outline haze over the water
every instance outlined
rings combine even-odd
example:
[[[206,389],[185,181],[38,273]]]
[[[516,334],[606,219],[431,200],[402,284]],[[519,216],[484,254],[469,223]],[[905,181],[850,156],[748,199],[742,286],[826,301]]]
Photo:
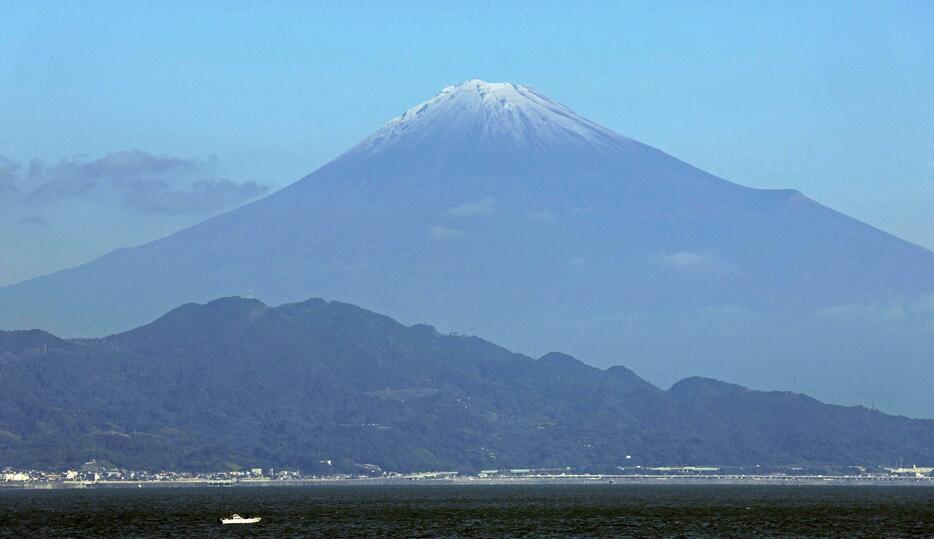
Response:
[[[934,42],[930,38],[934,9],[928,2],[872,3],[833,2],[762,5],[624,5],[614,2],[564,6],[533,2],[508,4],[398,5],[201,5],[168,10],[157,4],[4,4],[0,52],[0,194],[0,284],[8,284],[86,262],[110,250],[154,239],[287,185],[355,144],[385,121],[449,84],[475,77],[526,83],[606,127],[661,149],[716,175],[754,187],[793,187],[827,205],[929,249],[934,247],[934,92]]]

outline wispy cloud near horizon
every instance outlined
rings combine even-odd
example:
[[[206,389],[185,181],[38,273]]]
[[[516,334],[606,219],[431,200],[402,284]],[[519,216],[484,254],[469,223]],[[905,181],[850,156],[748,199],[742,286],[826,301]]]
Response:
[[[0,260],[0,284],[7,284],[85,262],[114,249],[142,243],[164,236],[267,194],[272,187],[253,181],[236,181],[218,173],[222,166],[215,157],[193,158],[154,155],[143,150],[111,152],[99,157],[75,156],[46,162],[36,159],[28,161],[0,157],[0,242],[6,256]]]
[[[110,153],[98,159],[88,160],[81,157],[63,159],[48,167],[39,160],[33,160],[25,169],[14,161],[0,156],[0,202],[15,200],[18,204],[40,209],[47,205],[63,201],[88,199],[113,200],[123,208],[146,213],[172,213],[206,214],[223,210],[266,194],[270,187],[253,181],[238,182],[227,178],[205,177],[210,174],[210,162],[174,157],[158,156],[135,150]]]

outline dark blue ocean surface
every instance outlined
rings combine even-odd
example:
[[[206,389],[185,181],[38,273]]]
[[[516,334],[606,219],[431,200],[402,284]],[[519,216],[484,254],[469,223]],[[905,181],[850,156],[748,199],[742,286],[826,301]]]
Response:
[[[44,491],[0,490],[0,537],[92,537],[109,536],[132,537],[156,536],[193,537],[567,537],[887,537],[934,536],[934,488],[917,487],[781,486],[486,485],[468,486],[433,486],[367,486],[212,488],[164,488]],[[264,517],[259,524],[234,527],[215,524],[217,517],[233,512]]]

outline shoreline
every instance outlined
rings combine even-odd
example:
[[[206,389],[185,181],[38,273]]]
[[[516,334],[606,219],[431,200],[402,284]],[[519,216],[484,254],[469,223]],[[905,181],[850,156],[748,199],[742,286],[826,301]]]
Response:
[[[675,486],[698,485],[829,486],[934,486],[934,477],[913,478],[901,477],[841,476],[757,476],[753,475],[737,476],[642,476],[564,476],[542,477],[466,477],[435,479],[393,478],[342,478],[288,479],[197,480],[143,481],[109,480],[87,481],[11,481],[0,483],[0,491],[11,490],[74,490],[97,489],[153,488],[217,488],[358,486],[480,486],[505,485],[670,485]]]

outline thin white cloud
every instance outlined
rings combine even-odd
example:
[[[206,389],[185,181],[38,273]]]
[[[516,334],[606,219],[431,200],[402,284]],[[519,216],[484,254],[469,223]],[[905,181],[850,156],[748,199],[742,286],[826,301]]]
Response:
[[[913,299],[872,304],[846,304],[829,306],[817,309],[813,312],[814,316],[842,320],[867,320],[876,323],[896,323],[912,325],[920,324],[927,329],[934,329],[934,293],[929,293]]]
[[[917,303],[919,308],[922,310],[934,313],[934,292],[931,292],[920,299]]]
[[[495,200],[491,198],[486,198],[473,202],[465,203],[448,209],[445,213],[450,216],[455,217],[466,217],[487,216],[493,214],[497,208]]]
[[[732,304],[725,304],[721,305],[710,305],[697,307],[698,311],[706,315],[741,315],[748,314],[748,310],[738,305]]]
[[[439,225],[430,225],[428,228],[428,234],[430,239],[440,241],[449,241],[464,237],[466,235],[466,231],[460,229]]]
[[[549,222],[555,221],[557,217],[556,214],[549,210],[545,209],[545,210],[534,211],[529,214],[529,218],[534,221]]]
[[[265,194],[269,188],[251,181],[240,183],[225,179],[207,179],[197,181],[181,189],[175,189],[165,182],[134,180],[120,183],[127,207],[143,212],[154,213],[207,213],[219,211]]]
[[[18,188],[16,184],[18,176],[19,165],[13,161],[1,156],[0,157],[0,203],[6,198],[14,195],[18,192]]]
[[[22,225],[31,226],[48,226],[48,221],[44,218],[40,216],[36,215],[27,215],[20,218],[18,222]]]
[[[679,251],[657,257],[658,262],[663,266],[698,273],[729,273],[735,270],[735,267],[728,261],[712,252]]]
[[[897,321],[905,318],[906,314],[905,306],[900,304],[888,305],[889,306],[866,305],[847,304],[824,307],[815,310],[814,313],[819,316],[838,318],[850,318],[855,317],[868,318],[881,321]]]

